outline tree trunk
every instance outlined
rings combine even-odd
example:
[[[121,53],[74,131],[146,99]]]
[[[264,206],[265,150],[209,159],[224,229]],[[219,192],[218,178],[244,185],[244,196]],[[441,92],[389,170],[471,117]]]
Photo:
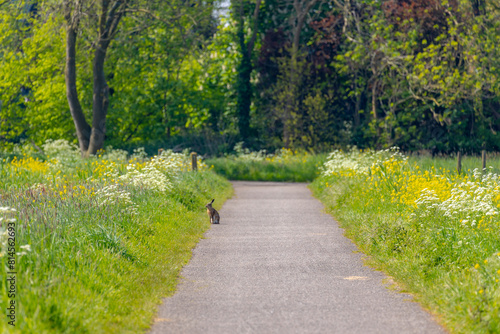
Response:
[[[484,2],[481,0],[472,0],[472,4],[473,12],[474,16],[479,16],[483,14],[482,11],[484,11]]]
[[[82,155],[85,157],[96,154],[98,150],[103,147],[105,135],[105,125],[107,110],[109,103],[109,89],[105,77],[104,66],[107,50],[113,37],[117,30],[118,25],[125,12],[128,2],[120,0],[113,1],[107,0],[101,0],[101,12],[99,18],[98,31],[99,35],[93,61],[93,87],[92,128],[86,121],[77,95],[76,78],[76,47],[77,33],[80,18],[83,14],[82,10],[83,2],[78,0],[74,1],[66,0],[63,2],[65,18],[67,22],[66,57],[66,63],[65,76],[67,97],[72,117],[74,121]]]
[[[85,118],[77,93],[76,80],[76,50],[77,30],[79,21],[78,17],[79,13],[75,13],[72,18],[69,5],[65,2],[65,14],[68,25],[66,33],[66,64],[65,73],[66,93],[71,115],[75,125],[77,136],[82,154],[83,155],[88,151],[91,129]]]
[[[240,48],[242,53],[242,57],[239,65],[237,83],[237,99],[238,121],[238,126],[241,139],[245,140],[249,137],[250,127],[250,109],[252,98],[252,89],[250,80],[252,69],[251,59],[244,39],[243,28],[243,24],[241,24],[239,35]]]
[[[311,9],[318,0],[306,0],[304,1],[294,0],[293,5],[296,13],[295,26],[293,29],[292,44],[289,72],[287,99],[285,100],[284,113],[284,125],[283,135],[284,147],[289,148],[292,144],[292,139],[293,127],[296,126],[294,123],[296,115],[293,111],[296,111],[295,104],[298,98],[298,91],[301,79],[300,77],[302,70],[299,65],[300,37],[307,15]]]
[[[251,74],[253,69],[252,60],[252,55],[258,27],[258,22],[261,0],[257,0],[253,15],[253,27],[252,34],[248,43],[245,42],[243,5],[241,2],[238,7],[239,11],[238,15],[239,19],[237,35],[242,57],[239,65],[237,83],[237,100],[238,122],[238,126],[241,139],[244,140],[248,139],[250,135],[250,109],[253,95],[251,81]]]
[[[353,119],[354,117],[354,127],[357,129],[360,125],[360,116],[359,112],[361,107],[362,93],[358,93],[357,95],[356,93],[356,101],[355,105]]]
[[[109,42],[101,42],[98,45],[95,52],[95,57],[93,63],[93,111],[92,130],[87,155],[95,155],[97,151],[103,148],[105,136],[105,130],[106,116],[109,103],[109,87],[106,81],[104,69],[104,64],[108,45],[109,47]]]
[[[375,81],[372,86],[372,110],[373,118],[375,122],[377,137],[377,141],[380,137],[380,128],[378,122],[378,118],[376,102],[377,96],[377,84]]]
[[[293,6],[297,16],[296,19],[296,25],[294,29],[293,41],[292,42],[292,58],[296,57],[299,50],[300,38],[300,34],[304,25],[307,15],[311,9],[319,0],[305,0],[306,4],[302,1],[294,0]]]
[[[291,144],[292,131],[293,121],[292,116],[293,102],[295,98],[294,89],[295,86],[293,82],[293,75],[290,70],[290,75],[288,83],[284,87],[288,87],[287,91],[283,93],[287,95],[285,95],[283,110],[283,139],[285,148],[290,148]]]

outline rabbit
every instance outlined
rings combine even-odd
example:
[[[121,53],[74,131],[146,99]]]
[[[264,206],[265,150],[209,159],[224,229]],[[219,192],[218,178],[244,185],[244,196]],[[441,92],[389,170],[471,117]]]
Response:
[[[220,217],[218,212],[212,206],[213,201],[214,203],[214,199],[212,199],[212,201],[206,205],[207,210],[207,214],[208,214],[210,218],[210,222],[213,224],[219,224],[220,222]]]

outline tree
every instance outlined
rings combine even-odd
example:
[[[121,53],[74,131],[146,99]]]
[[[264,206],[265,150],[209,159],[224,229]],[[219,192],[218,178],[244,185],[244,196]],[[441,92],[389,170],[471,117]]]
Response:
[[[109,88],[106,79],[104,66],[107,52],[111,42],[118,30],[118,26],[128,7],[129,1],[113,0],[100,0],[98,7],[98,26],[97,37],[94,48],[93,75],[92,124],[87,123],[78,95],[77,86],[76,50],[78,31],[84,11],[85,0],[65,0],[63,4],[64,8],[64,16],[67,22],[66,33],[66,66],[65,77],[69,107],[75,126],[82,156],[95,155],[99,149],[103,148],[105,136],[106,115],[109,103]]]
[[[101,95],[107,103],[96,103],[107,107],[107,112],[100,112],[101,129],[106,129],[105,135],[107,143],[120,146],[143,145],[152,141],[167,140],[169,136],[179,134],[183,129],[200,127],[209,117],[208,105],[210,90],[201,89],[206,74],[202,64],[206,48],[216,30],[216,19],[212,17],[213,5],[211,1],[200,4],[194,1],[154,2],[136,0],[128,2],[128,7],[117,10],[124,12],[104,56],[105,92]],[[62,138],[83,143],[84,148],[90,144],[93,123],[98,117],[94,117],[94,88],[94,69],[98,61],[98,41],[106,39],[99,36],[99,21],[101,7],[97,2],[83,1],[68,1],[62,4],[53,1],[41,2],[36,16],[26,12],[24,2],[11,2],[0,7],[0,55],[0,85],[2,105],[0,112],[0,140],[16,143],[28,139],[33,140],[39,145],[49,138],[56,139]],[[68,36],[76,40],[69,40],[69,67],[61,57],[67,47]],[[75,122],[68,107],[68,94],[79,130],[75,132]],[[70,82],[74,85],[66,85],[65,70]],[[69,14],[70,24],[64,14]]]
[[[55,6],[49,5],[39,7],[35,16],[31,10],[32,5],[28,6],[23,2],[13,2],[0,7],[0,97],[2,105],[0,109],[0,140],[13,143],[17,143],[23,140],[33,141],[39,145],[47,138],[59,138],[72,139],[73,127],[71,119],[67,113],[67,102],[65,97],[64,68],[64,62],[60,55],[64,53],[64,42],[61,36],[61,28],[63,20]],[[87,81],[88,71],[83,70],[81,74],[79,85]],[[86,59],[79,57],[77,61],[85,69]]]
[[[251,81],[251,76],[253,69],[253,59],[254,47],[257,35],[259,22],[259,16],[261,4],[261,0],[256,1],[251,18],[247,18],[250,6],[250,2],[239,0],[232,2],[232,13],[237,25],[236,36],[240,53],[240,62],[238,66],[238,77],[236,85],[238,118],[238,124],[241,140],[247,140],[250,134],[250,109],[252,101],[253,91]],[[249,37],[244,33],[248,30],[250,30]]]
[[[151,15],[143,12],[145,7],[128,10],[134,12],[124,17],[121,26],[121,33],[116,36],[114,45],[108,55],[109,84],[113,91],[112,101],[107,119],[107,141],[114,146],[129,147],[140,145],[166,145],[176,137],[201,128],[213,116],[217,118],[220,106],[212,107],[212,97],[218,93],[224,82],[214,84],[206,82],[215,79],[211,75],[219,75],[224,71],[212,69],[213,65],[217,60],[212,53],[211,44],[216,27],[211,4],[188,6],[184,1],[175,6],[170,5],[158,7]],[[139,17],[143,13],[147,15]]]
[[[413,98],[427,104],[432,112],[434,118],[452,133],[455,148],[474,151],[480,150],[484,145],[497,147],[497,134],[500,129],[500,113],[498,113],[500,85],[498,79],[500,75],[500,54],[496,46],[500,41],[498,30],[498,23],[500,13],[493,3],[489,6],[479,1],[461,1],[454,5],[450,4],[445,7],[447,23],[441,34],[422,49],[414,58],[413,71],[408,74],[408,80]],[[483,8],[487,8],[485,15]]]
[[[148,65],[165,58],[162,54],[177,59],[178,63],[176,69],[168,68],[176,61],[168,61],[162,64],[158,63],[161,75],[151,76],[140,71],[142,75],[148,76],[148,83],[155,83],[154,94],[158,96],[157,108],[147,112],[145,116],[134,124],[129,134],[125,137],[125,141],[129,140],[145,122],[149,118],[155,115],[164,115],[163,122],[169,136],[172,125],[167,106],[158,104],[170,102],[166,97],[169,89],[175,89],[170,80],[172,71],[179,73],[180,63],[186,59],[191,49],[198,47],[202,48],[205,46],[196,43],[196,37],[202,35],[209,39],[213,33],[212,22],[204,19],[210,17],[213,7],[210,1],[201,4],[193,1],[185,1],[161,3],[142,1],[101,0],[97,6],[88,4],[88,8],[84,8],[85,0],[72,0],[64,2],[65,14],[67,25],[67,61],[66,72],[67,94],[71,112],[76,128],[81,151],[84,156],[94,154],[103,147],[106,130],[106,117],[109,104],[110,90],[105,73],[105,62],[112,40],[119,39],[118,29],[125,14],[133,16],[132,24],[127,25],[129,35],[140,35],[143,30],[155,28],[154,36],[146,34],[143,38],[150,40],[163,39],[160,45],[169,45],[178,44],[172,49],[163,49],[160,54],[150,48],[146,51],[150,53],[147,58]],[[97,21],[97,36],[92,48],[94,53],[93,66],[93,86],[92,119],[91,124],[87,123],[79,101],[75,83],[76,79],[76,67],[74,63],[76,42],[81,19],[86,12],[90,18],[95,17]],[[187,118],[186,125],[197,116]],[[193,112],[187,110],[182,110],[187,115]],[[137,45],[144,44],[139,40],[135,40]],[[126,55],[127,58],[135,55]],[[110,78],[116,74],[111,73]]]

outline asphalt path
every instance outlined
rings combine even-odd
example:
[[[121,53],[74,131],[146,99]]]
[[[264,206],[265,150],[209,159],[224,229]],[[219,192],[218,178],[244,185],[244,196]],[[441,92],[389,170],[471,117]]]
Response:
[[[194,250],[190,263],[183,268],[177,292],[161,305],[151,333],[201,333],[205,334],[218,333],[398,333],[446,333],[417,303],[411,301],[411,296],[395,292],[387,288],[384,275],[363,265],[362,258],[355,245],[343,235],[343,231],[332,217],[324,213],[324,207],[317,199],[313,198],[306,184],[275,183],[269,182],[234,182],[235,196],[226,202],[220,212],[221,224],[212,226]]]

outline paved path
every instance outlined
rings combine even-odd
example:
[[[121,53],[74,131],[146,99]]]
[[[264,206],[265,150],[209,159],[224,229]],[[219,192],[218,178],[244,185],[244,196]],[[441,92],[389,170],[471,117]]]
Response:
[[[192,260],[182,271],[182,280],[175,295],[164,300],[151,333],[201,333],[206,334],[219,333],[384,333],[445,333],[418,304],[408,301],[409,296],[388,290],[382,282],[385,276],[362,265],[361,254],[354,253],[356,247],[342,235],[343,231],[331,217],[323,212],[323,205],[313,197],[305,184],[264,183],[260,182],[234,182],[236,196],[225,203],[221,211],[221,225],[214,225],[195,249]]]

